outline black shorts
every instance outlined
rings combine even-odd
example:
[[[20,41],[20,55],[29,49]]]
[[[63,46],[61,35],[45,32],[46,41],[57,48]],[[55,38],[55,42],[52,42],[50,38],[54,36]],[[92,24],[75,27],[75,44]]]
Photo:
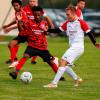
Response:
[[[50,53],[48,50],[41,50],[28,46],[25,51],[24,54],[26,54],[30,56],[31,57],[36,56],[40,56],[44,61],[45,62],[49,62],[49,61],[54,59],[54,58]]]
[[[28,41],[28,37],[26,36],[19,36],[18,34],[18,36],[13,39],[13,40],[17,40],[19,45],[20,42],[21,43],[27,42]]]

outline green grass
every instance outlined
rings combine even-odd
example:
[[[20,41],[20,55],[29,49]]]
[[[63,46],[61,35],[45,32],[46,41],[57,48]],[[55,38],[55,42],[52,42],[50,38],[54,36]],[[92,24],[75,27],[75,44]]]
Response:
[[[42,58],[37,58],[37,64],[35,65],[30,64],[30,60],[26,62],[26,63],[20,73],[17,80],[13,80],[9,77],[8,72],[9,74],[8,64],[7,66],[4,62],[8,59],[9,55],[9,51],[8,50],[7,45],[0,45],[0,100],[100,100],[100,50],[96,49],[92,44],[88,38],[86,38],[85,41],[85,53],[76,61],[76,65],[78,65],[73,69],[76,71],[78,75],[82,77],[84,80],[83,84],[78,88],[73,87],[74,82],[73,81],[65,72],[64,76],[66,77],[66,81],[62,82],[59,82],[59,87],[55,89],[51,89],[43,88],[43,85],[47,84],[53,79],[54,75],[54,74],[51,68],[45,63],[40,59]],[[59,58],[60,59],[62,55],[68,47],[68,41],[63,37],[58,37],[56,38],[48,38],[49,45],[49,49],[51,53],[55,56],[58,56]],[[19,78],[22,71],[29,71],[32,73],[33,77],[33,79],[31,83],[29,84],[23,84],[20,80]],[[18,54],[18,58],[21,58],[25,49],[25,44],[21,44],[20,50],[19,50]],[[7,40],[11,40],[12,38],[8,37],[4,38]],[[98,36],[98,42],[100,42],[100,38]]]

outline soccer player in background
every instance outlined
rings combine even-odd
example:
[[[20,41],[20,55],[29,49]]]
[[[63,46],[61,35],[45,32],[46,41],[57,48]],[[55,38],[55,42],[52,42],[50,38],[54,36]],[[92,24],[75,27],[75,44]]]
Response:
[[[74,61],[78,59],[84,52],[84,32],[86,32],[87,36],[88,34],[93,44],[98,48],[98,44],[96,42],[95,38],[92,33],[89,27],[85,21],[81,19],[78,18],[76,12],[76,8],[72,6],[68,6],[66,9],[66,13],[68,20],[65,21],[59,28],[55,29],[48,29],[48,32],[59,33],[59,32],[66,31],[66,35],[68,36],[69,40],[69,46],[70,46],[68,50],[66,50],[66,51],[63,55],[61,59],[60,67],[59,68],[56,75],[55,76],[53,80],[50,84],[46,85],[44,85],[44,87],[53,88],[57,87],[60,77],[64,74],[65,71],[69,76],[71,76],[75,82],[74,86],[77,87],[78,87],[83,80],[74,72],[72,68],[68,66],[68,64],[73,63],[74,63]]]
[[[25,11],[22,9],[22,2],[19,0],[12,0],[12,2],[11,2],[13,7],[15,11],[15,22],[14,20],[13,24],[17,24],[18,29],[19,33],[17,37],[16,37],[11,41],[9,42],[8,47],[11,55],[10,60],[5,63],[11,63],[17,60],[16,54],[17,54],[18,49],[19,45],[17,44],[22,43],[26,41],[27,41],[27,37],[28,31],[27,29],[23,28],[23,30],[21,30],[18,24],[18,20],[17,16],[21,15],[22,17],[22,22],[23,20],[26,24],[28,22],[28,18]],[[9,26],[9,25],[5,27],[7,28],[11,27]]]
[[[38,0],[29,0],[29,2],[28,5],[25,6],[25,7],[23,7],[23,11],[25,11],[26,12],[26,16],[28,16],[28,18],[30,20],[32,19],[33,20],[34,19],[34,16],[32,12],[31,8],[38,5]],[[16,20],[14,18],[12,22],[9,23],[8,25],[4,25],[3,28],[5,32],[8,32],[18,27],[17,26],[11,27],[13,24],[16,24]],[[54,28],[54,26],[51,19],[45,14],[43,10],[42,13],[46,20],[46,19],[50,27],[52,28]],[[11,56],[10,56],[10,59],[8,61],[6,61],[7,64],[10,64],[16,60],[17,57],[15,56],[15,58],[14,58],[14,56],[11,55],[15,55],[15,54],[13,54],[14,52],[13,52],[10,50],[10,54]],[[13,50],[15,50],[16,54],[17,54],[17,51],[18,51],[19,45],[17,45],[13,47],[12,46]],[[36,59],[36,56],[32,57],[32,61],[31,62],[32,64],[35,64],[37,62],[35,60]],[[16,49],[17,48],[17,50]],[[9,46],[8,46],[9,47]],[[9,48],[10,49],[10,48]],[[57,58],[56,59],[57,59]],[[14,60],[15,59],[15,60]]]
[[[86,3],[85,0],[77,0],[76,11],[76,15],[81,19],[83,19],[83,16],[82,11],[85,7]]]
[[[42,13],[43,9],[41,7],[38,6],[34,7],[33,8],[34,20],[30,20],[30,22],[26,24],[26,22],[24,25],[24,21],[23,23],[21,16],[19,16],[19,22],[18,20],[20,28],[23,29],[23,27],[26,27],[29,31],[30,29],[30,34],[28,34],[28,45],[24,53],[24,55],[19,61],[15,68],[17,69],[13,72],[10,72],[9,75],[14,79],[16,79],[19,71],[20,71],[22,67],[27,60],[33,56],[40,56],[44,61],[45,62],[46,62],[51,66],[55,73],[57,72],[58,68],[57,64],[56,63],[55,59],[50,53],[48,50],[47,46],[48,44],[46,39],[46,35],[49,33],[46,32],[48,28],[48,23],[44,18]]]

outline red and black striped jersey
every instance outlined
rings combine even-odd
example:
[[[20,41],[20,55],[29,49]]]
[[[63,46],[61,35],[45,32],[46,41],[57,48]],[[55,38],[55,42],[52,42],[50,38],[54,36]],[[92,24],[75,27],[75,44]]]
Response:
[[[30,28],[30,31],[28,41],[28,46],[30,46],[34,48],[36,48],[42,50],[47,50],[48,43],[47,42],[46,38],[47,32],[46,32],[48,28],[48,25],[46,21],[45,20],[41,20],[43,21],[37,23],[36,21],[32,20],[30,20],[29,25],[26,27]]]
[[[19,12],[15,12],[15,16],[17,25],[18,26],[19,34],[19,35],[23,35],[21,36],[26,35],[27,35],[27,31],[28,32],[26,28],[25,28],[23,32],[19,27],[18,22],[18,18],[16,17],[20,15],[22,18],[23,24],[29,23],[28,22],[28,18],[26,12],[21,9],[21,11]]]

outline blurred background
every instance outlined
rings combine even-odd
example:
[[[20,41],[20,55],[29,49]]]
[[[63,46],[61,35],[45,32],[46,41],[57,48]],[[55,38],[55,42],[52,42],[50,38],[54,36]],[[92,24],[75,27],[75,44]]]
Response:
[[[57,27],[61,25],[61,23],[65,21],[66,20],[65,9],[67,6],[67,5],[71,4],[76,5],[77,0],[38,0],[40,7],[41,5],[44,9],[44,10],[47,14],[52,20],[55,26]],[[94,32],[96,35],[100,35],[100,1],[98,0],[86,0],[86,6],[83,12],[84,18],[84,20],[86,20],[91,28]],[[11,0],[1,0],[0,7],[0,27],[3,27],[1,26],[8,23],[13,19],[14,15],[14,11],[11,5]],[[10,31],[9,35],[15,35],[17,34],[17,30],[15,30],[11,32]],[[28,0],[22,0],[23,4],[23,6],[27,4],[28,2]],[[4,32],[2,31],[0,31],[0,34],[4,35]],[[60,35],[64,35],[64,33],[63,33]]]

